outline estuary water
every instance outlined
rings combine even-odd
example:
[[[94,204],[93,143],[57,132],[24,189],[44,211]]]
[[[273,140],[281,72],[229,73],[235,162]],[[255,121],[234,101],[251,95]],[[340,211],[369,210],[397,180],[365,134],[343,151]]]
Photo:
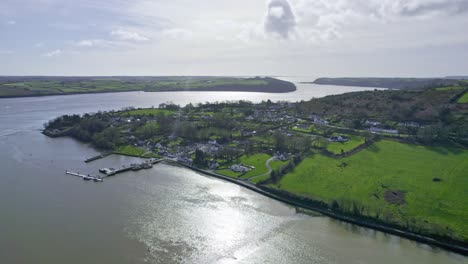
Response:
[[[248,100],[256,102],[269,99],[295,101],[350,91],[363,90],[367,88],[325,86],[299,84],[298,92],[284,94],[207,92],[145,93],[141,92],[6,99],[0,99],[0,263],[72,263],[314,263],[467,263],[466,257],[390,235],[323,217],[304,214],[289,206],[227,182],[205,176],[186,169],[160,164],[149,170],[122,174],[97,184],[63,174],[67,170],[96,174],[100,167],[117,167],[134,162],[139,159],[113,155],[86,165],[83,160],[98,153],[92,147],[68,138],[51,139],[39,133],[43,123],[59,115],[117,109],[130,106],[147,107],[170,101],[182,105],[207,101]],[[309,81],[313,79],[290,78],[295,81]]]

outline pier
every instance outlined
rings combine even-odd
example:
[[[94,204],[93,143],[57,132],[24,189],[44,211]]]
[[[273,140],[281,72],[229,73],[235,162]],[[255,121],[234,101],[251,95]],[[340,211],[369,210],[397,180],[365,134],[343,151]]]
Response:
[[[162,158],[164,159],[154,159],[137,164],[131,164],[130,166],[126,167],[122,167],[121,169],[113,170],[105,175],[107,176],[105,177],[110,177],[122,173],[129,171],[137,171],[143,169],[148,169],[152,168],[153,165],[161,162],[166,159]]]
[[[86,175],[70,171],[69,171],[64,172],[68,175],[70,175],[82,178],[84,180],[91,180],[95,182],[103,182],[103,179],[100,177],[93,176],[88,174],[89,175]]]
[[[83,162],[87,163],[103,158],[108,156],[112,154],[112,152],[110,152],[108,153],[101,154],[87,159]]]
[[[129,166],[125,166],[120,169],[114,170],[109,169],[105,168],[106,169],[100,169],[99,171],[106,175],[103,177],[90,175],[90,174],[86,175],[71,171],[66,170],[65,173],[68,175],[79,177],[86,181],[103,182],[103,178],[108,177],[115,176],[115,175],[129,171],[137,171],[143,169],[149,169],[153,167],[153,165],[161,162],[165,160],[164,158],[160,159],[153,159],[137,164],[132,164]]]

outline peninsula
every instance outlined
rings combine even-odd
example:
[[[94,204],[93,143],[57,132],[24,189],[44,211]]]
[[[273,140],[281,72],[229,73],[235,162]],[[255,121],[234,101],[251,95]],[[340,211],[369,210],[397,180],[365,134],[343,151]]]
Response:
[[[281,93],[293,92],[297,89],[293,83],[269,77],[189,77],[128,77],[123,76],[101,77],[59,77],[15,76],[4,76],[0,78],[0,98],[41,96],[58,95],[83,94],[88,93],[104,93],[138,91],[152,92],[199,91],[221,91],[244,92]]]

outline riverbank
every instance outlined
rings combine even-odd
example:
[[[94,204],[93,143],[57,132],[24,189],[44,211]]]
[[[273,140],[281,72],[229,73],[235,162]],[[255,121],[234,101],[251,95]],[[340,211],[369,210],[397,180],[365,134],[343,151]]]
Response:
[[[275,190],[264,186],[253,184],[245,180],[239,180],[218,174],[174,161],[166,160],[165,162],[169,164],[181,166],[203,174],[227,181],[236,184],[253,191],[268,197],[285,203],[294,206],[318,212],[329,217],[342,221],[364,227],[373,229],[412,240],[418,242],[438,247],[458,253],[463,255],[468,256],[468,246],[460,242],[455,242],[451,243],[427,236],[406,231],[402,229],[387,225],[375,222],[369,219],[365,219],[361,217],[355,217],[334,211],[329,208],[313,205],[310,202],[320,204],[320,202],[311,200],[309,201],[301,197],[282,191]]]

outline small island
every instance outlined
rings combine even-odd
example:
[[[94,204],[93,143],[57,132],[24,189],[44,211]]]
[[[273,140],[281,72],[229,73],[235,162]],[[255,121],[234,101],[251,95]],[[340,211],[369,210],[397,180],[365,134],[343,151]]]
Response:
[[[196,91],[220,91],[243,92],[279,93],[296,92],[296,87],[293,83],[269,77],[255,77],[251,78],[233,77],[131,77],[62,77],[8,76],[0,77],[0,98],[63,95],[94,93],[128,92],[132,91],[159,92]]]
[[[247,101],[211,103],[181,106],[168,103],[155,108],[141,109],[129,108],[116,111],[61,116],[45,124],[44,134],[53,137],[68,136],[92,144],[103,151],[151,159],[164,159],[203,173],[226,179],[269,196],[295,205],[315,210],[336,218],[461,252],[467,249],[468,233],[465,227],[468,211],[466,194],[468,163],[468,84],[459,81],[456,85],[414,90],[379,90],[349,93],[294,103],[266,101],[256,104]]]

